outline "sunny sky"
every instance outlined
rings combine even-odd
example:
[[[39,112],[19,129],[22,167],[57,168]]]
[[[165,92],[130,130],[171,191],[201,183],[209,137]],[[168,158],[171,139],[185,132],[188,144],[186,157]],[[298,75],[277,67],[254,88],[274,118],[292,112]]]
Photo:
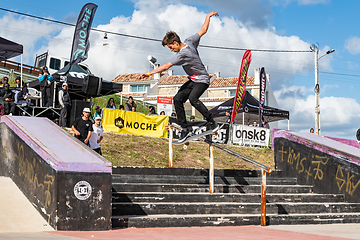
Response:
[[[321,124],[322,135],[352,139],[355,139],[356,130],[360,127],[358,121],[360,114],[360,95],[358,91],[360,84],[360,32],[356,31],[359,20],[360,1],[354,0],[341,1],[329,0],[227,0],[223,1],[213,0],[199,0],[195,1],[185,0],[114,0],[110,1],[94,1],[98,6],[92,27],[113,32],[158,39],[162,39],[167,30],[175,30],[183,39],[199,31],[208,12],[219,11],[219,17],[212,17],[208,33],[202,38],[200,44],[236,48],[253,49],[253,59],[247,76],[252,76],[255,67],[265,67],[266,73],[270,74],[270,82],[277,98],[279,108],[290,110],[290,130],[307,131],[314,126],[315,118],[314,109],[315,105],[314,88],[314,52],[296,52],[282,53],[258,51],[263,50],[309,51],[311,44],[318,44],[320,51],[319,58],[331,49],[335,49],[334,53],[322,57],[319,61]],[[146,56],[151,55],[157,58],[159,64],[163,64],[171,60],[174,55],[159,42],[142,40],[108,34],[108,40],[103,40],[103,34],[92,31],[90,36],[91,46],[86,62],[94,74],[110,81],[120,73],[146,72],[149,66]],[[0,10],[0,36],[24,45],[24,63],[33,65],[36,54],[40,54],[48,50],[53,55],[69,58],[74,30],[73,27],[52,23]],[[86,1],[50,1],[0,0],[0,8],[11,10],[70,23],[75,23],[79,13]],[[209,66],[209,73],[220,72],[223,77],[238,76],[243,51],[198,48],[205,65]],[[281,121],[279,127],[287,129],[287,121]],[[181,68],[175,68],[175,74],[183,74]]]

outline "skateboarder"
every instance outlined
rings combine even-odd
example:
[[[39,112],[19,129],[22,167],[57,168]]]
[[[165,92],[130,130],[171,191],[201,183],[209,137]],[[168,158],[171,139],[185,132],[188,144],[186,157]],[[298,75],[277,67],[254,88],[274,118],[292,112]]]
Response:
[[[210,78],[199,56],[197,49],[200,39],[207,31],[209,26],[211,16],[218,16],[218,12],[210,12],[206,17],[203,26],[199,32],[181,42],[180,38],[174,31],[167,32],[162,41],[162,45],[168,47],[171,51],[176,53],[175,57],[169,62],[149,72],[141,74],[140,78],[150,77],[153,74],[165,71],[175,65],[181,65],[188,76],[189,80],[183,84],[173,99],[178,122],[183,129],[179,141],[181,142],[191,135],[191,130],[187,124],[184,106],[184,103],[189,99],[190,103],[201,113],[208,122],[208,128],[216,132],[220,126],[214,121],[212,116],[204,104],[199,99],[202,94],[206,91],[210,84]]]

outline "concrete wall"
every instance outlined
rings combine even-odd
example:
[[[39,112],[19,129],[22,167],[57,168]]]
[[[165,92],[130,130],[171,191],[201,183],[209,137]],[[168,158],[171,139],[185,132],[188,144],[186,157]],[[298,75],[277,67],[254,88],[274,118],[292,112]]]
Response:
[[[0,120],[0,149],[2,153],[0,157],[0,175],[10,177],[32,204],[52,227],[57,230],[107,230],[111,228],[111,165],[94,152],[47,119],[23,117],[13,117],[3,116]],[[29,125],[33,126],[28,132]]]
[[[304,184],[313,185],[313,193],[344,194],[346,202],[360,202],[360,149],[355,148],[314,134],[306,133],[290,132],[282,130],[274,133],[274,144],[275,170],[281,170],[281,175],[285,177],[296,177],[299,184]]]

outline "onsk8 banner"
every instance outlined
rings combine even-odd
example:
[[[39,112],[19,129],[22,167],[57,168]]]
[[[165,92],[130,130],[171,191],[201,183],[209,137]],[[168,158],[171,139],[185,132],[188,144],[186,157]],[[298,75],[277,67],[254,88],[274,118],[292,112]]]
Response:
[[[103,111],[103,119],[102,123],[104,131],[109,132],[139,135],[158,137],[167,137],[168,132],[165,128],[168,124],[169,117],[164,115],[154,115],[148,116],[144,114],[136,112],[127,111],[111,109],[106,109],[106,107]]]

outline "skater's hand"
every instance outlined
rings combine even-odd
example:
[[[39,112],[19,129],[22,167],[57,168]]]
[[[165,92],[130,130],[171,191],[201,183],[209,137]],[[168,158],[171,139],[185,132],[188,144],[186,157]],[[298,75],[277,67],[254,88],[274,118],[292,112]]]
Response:
[[[211,12],[207,15],[210,17],[215,16],[213,15],[218,16],[219,16],[218,13],[219,12]]]

